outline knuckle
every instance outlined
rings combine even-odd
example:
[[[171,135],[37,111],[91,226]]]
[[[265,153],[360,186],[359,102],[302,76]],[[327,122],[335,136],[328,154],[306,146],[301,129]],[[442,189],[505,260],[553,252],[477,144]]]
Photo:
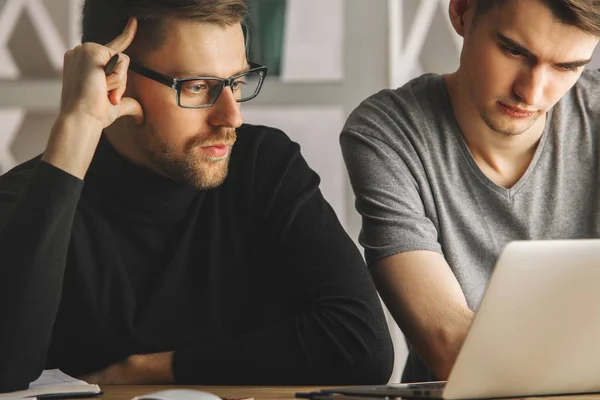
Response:
[[[89,43],[85,43],[82,45],[82,51],[83,51],[88,54],[92,55],[99,54],[102,47],[97,44],[88,42]]]
[[[65,58],[71,57],[77,52],[80,47],[80,45],[68,50],[64,53],[64,58],[67,59]]]
[[[129,69],[130,64],[130,60],[128,57],[127,59],[123,59],[122,63],[122,67],[124,75],[126,76]]]

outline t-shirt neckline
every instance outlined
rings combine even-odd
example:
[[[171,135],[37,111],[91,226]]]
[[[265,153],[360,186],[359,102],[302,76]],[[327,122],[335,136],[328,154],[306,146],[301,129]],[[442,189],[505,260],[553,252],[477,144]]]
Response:
[[[503,187],[495,182],[486,175],[477,164],[463,136],[457,121],[456,120],[444,76],[440,75],[438,80],[442,101],[446,103],[448,107],[443,107],[446,111],[446,116],[450,123],[450,128],[454,133],[460,145],[465,160],[469,165],[472,170],[487,187],[509,198],[514,197],[517,193],[526,183],[533,173],[541,157],[545,150],[550,134],[550,130],[552,123],[553,107],[547,113],[546,123],[544,129],[533,158],[525,172],[517,182],[510,188]]]

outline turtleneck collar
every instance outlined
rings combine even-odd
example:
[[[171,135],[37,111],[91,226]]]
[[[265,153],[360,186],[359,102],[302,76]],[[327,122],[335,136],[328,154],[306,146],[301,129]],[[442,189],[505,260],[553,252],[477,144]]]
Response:
[[[189,207],[192,201],[205,193],[187,184],[174,181],[147,168],[134,163],[118,153],[103,134],[85,179],[85,190],[90,192],[94,197],[94,201],[107,205],[112,205],[119,209],[131,211],[135,210],[143,214],[150,213],[156,218],[163,219],[173,219],[185,213]]]

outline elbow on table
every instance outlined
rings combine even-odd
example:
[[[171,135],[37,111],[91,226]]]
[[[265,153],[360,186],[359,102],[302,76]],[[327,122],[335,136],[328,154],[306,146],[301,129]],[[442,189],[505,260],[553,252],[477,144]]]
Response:
[[[327,371],[322,371],[324,380],[330,385],[360,385],[383,384],[387,383],[391,376],[394,365],[394,350],[390,337],[385,335],[374,337],[358,349],[353,350],[345,349],[344,353],[332,359]]]
[[[39,347],[34,339],[32,339],[22,332],[18,330],[10,331],[9,329],[0,332],[0,393],[12,392],[14,391],[28,389],[31,382],[39,378],[44,370],[46,363],[46,351],[39,351]],[[8,320],[13,321],[13,318],[7,318]]]
[[[394,364],[394,351],[391,339],[381,338],[371,346],[370,353],[361,358],[357,358],[350,367],[351,371],[350,376],[353,376],[352,382],[343,382],[350,385],[359,384],[384,384],[388,382],[391,376]]]

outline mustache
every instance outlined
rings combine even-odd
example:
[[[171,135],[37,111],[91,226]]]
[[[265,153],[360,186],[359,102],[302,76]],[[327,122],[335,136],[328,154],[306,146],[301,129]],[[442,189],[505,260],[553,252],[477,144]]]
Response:
[[[217,144],[223,144],[223,143],[232,145],[237,139],[237,134],[235,129],[228,128],[224,128],[206,135],[198,135],[191,138],[186,145],[186,149],[190,150],[195,147],[202,147],[209,146]]]

